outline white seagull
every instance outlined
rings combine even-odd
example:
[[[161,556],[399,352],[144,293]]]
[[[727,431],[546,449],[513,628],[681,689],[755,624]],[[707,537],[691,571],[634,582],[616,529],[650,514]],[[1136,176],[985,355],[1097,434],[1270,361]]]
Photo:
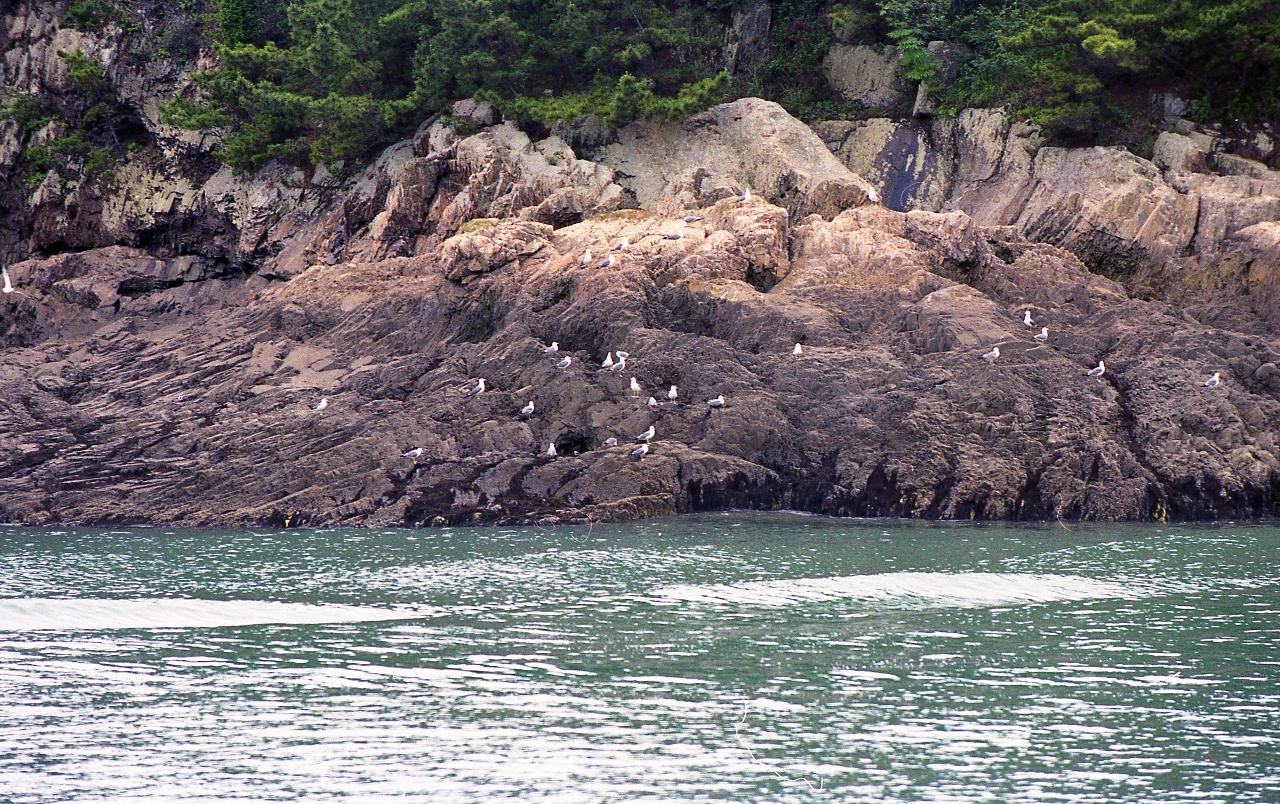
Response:
[[[465,393],[467,398],[484,393],[486,389],[486,379],[480,378],[475,386]]]
[[[622,352],[617,352],[618,358],[608,370],[612,372],[617,372],[625,370],[626,366],[626,358]]]
[[[650,447],[648,443],[644,443],[633,450],[630,455],[638,460],[642,458],[649,453]]]
[[[645,442],[649,442],[652,440],[656,433],[655,427],[651,424],[648,429],[636,437],[635,441]]]
[[[629,237],[623,236],[619,242],[612,247],[611,251],[623,251],[627,249],[630,245],[629,241]]]
[[[624,360],[630,357],[630,353],[618,349],[615,353],[620,360]]]
[[[590,264],[592,258],[592,254],[590,248],[587,248],[581,257],[580,262],[581,265],[585,266]]]
[[[659,404],[655,397],[650,396],[648,400],[648,407],[653,408],[658,408]]]
[[[548,447],[546,454],[549,457],[557,457],[557,452],[556,447],[554,442],[551,442]]]
[[[1099,378],[1104,374],[1106,369],[1104,361],[1100,359],[1098,366],[1088,371],[1087,376],[1091,378]]]
[[[422,456],[424,452],[423,448],[417,447],[402,454],[402,457],[416,459]]]
[[[1219,372],[1214,372],[1210,378],[1201,384],[1204,388],[1215,388],[1219,386],[1221,382],[1221,376]]]
[[[792,351],[792,355],[799,356],[803,354],[802,344],[796,343]]]
[[[0,266],[0,271],[3,275],[3,289],[2,287],[3,294],[10,294],[16,291],[6,267]]]
[[[1024,311],[1023,324],[1029,328],[1034,328],[1034,322],[1031,311],[1028,309]]]
[[[544,348],[544,354],[549,355],[556,355],[559,351],[559,346],[557,341],[553,341],[550,345]]]
[[[601,364],[601,368],[609,368],[614,365],[614,361],[613,357],[612,352],[607,353],[605,360]]]
[[[630,387],[633,396],[638,396],[641,391],[641,387],[636,378],[634,376],[630,378]]]
[[[615,265],[616,261],[616,255],[610,254],[605,260],[597,266],[600,269],[606,269],[611,268]]]
[[[749,203],[752,199],[752,193],[749,187],[745,187],[743,193],[738,200],[742,203]]]
[[[707,401],[707,405],[711,408],[716,409],[724,408],[727,404],[725,398],[722,394],[717,396],[717,397]]]
[[[1047,341],[1049,336],[1049,332],[1047,327],[1042,327],[1040,332],[1033,336],[1034,340],[1043,343]]]
[[[690,224],[702,221],[704,217],[696,215],[688,215],[683,218],[683,223]]]
[[[676,385],[671,385],[669,390],[667,394],[668,399],[673,402],[678,399],[678,391]]]
[[[535,409],[535,404],[531,399],[526,405],[521,408],[520,413],[521,416],[528,416],[534,413]]]
[[[982,359],[992,363],[1000,357],[1000,350],[998,345],[991,350],[983,355],[982,354]]]
[[[610,447],[614,447],[618,445],[618,439],[615,437],[608,437],[604,442],[604,446],[608,448]]]
[[[327,408],[328,404],[328,399],[322,397],[318,404],[314,408],[315,411],[322,411]]]
[[[880,203],[880,197],[877,191],[874,187],[868,188],[867,196],[871,203],[876,204]]]
[[[673,233],[664,234],[663,237],[664,239],[673,241],[681,239],[683,236],[683,232],[678,231]]]
[[[570,366],[572,362],[571,357],[566,355],[556,363],[556,367],[560,369],[566,368]]]

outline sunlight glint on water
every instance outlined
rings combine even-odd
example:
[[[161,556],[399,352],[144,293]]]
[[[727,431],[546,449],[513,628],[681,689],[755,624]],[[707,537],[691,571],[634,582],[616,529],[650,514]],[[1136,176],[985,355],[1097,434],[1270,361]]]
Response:
[[[0,801],[423,800],[621,800],[1278,801],[1280,791],[1280,528],[1259,526],[988,527],[839,521],[797,516],[734,514],[594,528],[416,531],[169,532],[145,529],[115,532],[0,530]]]

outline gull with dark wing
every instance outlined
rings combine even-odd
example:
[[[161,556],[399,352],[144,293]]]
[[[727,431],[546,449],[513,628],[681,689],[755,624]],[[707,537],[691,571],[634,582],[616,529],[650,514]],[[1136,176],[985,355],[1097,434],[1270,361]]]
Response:
[[[1042,343],[1047,342],[1049,336],[1049,332],[1047,327],[1042,327],[1040,332],[1033,336],[1034,340]]]
[[[423,448],[418,447],[402,453],[402,457],[416,459],[422,456],[424,452]]]
[[[484,378],[480,378],[475,386],[466,392],[466,397],[469,398],[484,393],[486,390],[486,382]]]
[[[650,445],[646,443],[635,448],[631,453],[632,457],[638,460],[642,458],[648,454],[650,450]]]
[[[572,358],[567,355],[562,358],[555,364],[558,369],[563,369],[569,367],[572,362]]]
[[[1207,380],[1205,382],[1201,383],[1202,387],[1213,389],[1219,386],[1221,382],[1221,377],[1220,372],[1214,372],[1212,376]]]
[[[624,251],[630,246],[629,237],[624,236],[612,247],[611,251]]]
[[[549,355],[556,355],[559,351],[559,346],[557,341],[553,341],[550,345],[544,348],[544,354]]]
[[[982,355],[982,359],[992,363],[1000,357],[1000,350],[998,346],[995,346],[988,352]]]
[[[727,406],[725,398],[722,394],[714,398],[707,401],[708,406],[713,409],[721,409]]]
[[[603,443],[606,448],[616,447],[618,444],[618,439],[615,437],[608,437]]]
[[[655,426],[651,424],[648,429],[636,437],[635,441],[646,442],[650,442],[656,434]]]
[[[1106,372],[1105,362],[1100,359],[1099,363],[1095,368],[1091,369],[1087,372],[1087,376],[1091,378],[1100,378]]]

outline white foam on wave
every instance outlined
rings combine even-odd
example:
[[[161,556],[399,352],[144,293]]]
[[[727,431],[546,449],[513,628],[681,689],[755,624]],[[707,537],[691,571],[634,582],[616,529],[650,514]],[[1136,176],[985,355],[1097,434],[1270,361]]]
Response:
[[[0,599],[0,631],[201,628],[275,624],[325,624],[409,619],[427,616],[430,612],[333,605],[316,605],[267,601],[183,599],[78,599],[21,598],[17,599]]]
[[[1149,590],[1131,583],[1101,581],[1077,576],[1041,574],[901,572],[869,575],[753,581],[721,585],[675,585],[658,588],[653,594],[653,602],[663,605],[684,604],[779,607],[805,603],[849,600],[903,607],[980,606],[1054,602],[1107,598],[1128,598],[1149,594]]]

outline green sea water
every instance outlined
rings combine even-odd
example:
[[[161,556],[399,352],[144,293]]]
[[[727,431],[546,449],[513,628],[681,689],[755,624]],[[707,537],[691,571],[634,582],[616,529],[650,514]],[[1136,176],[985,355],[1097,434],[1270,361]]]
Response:
[[[0,528],[0,801],[646,801],[1280,802],[1280,528],[1265,525],[1017,526],[836,520],[795,515],[718,514],[623,525],[563,528],[314,531],[48,530]]]

